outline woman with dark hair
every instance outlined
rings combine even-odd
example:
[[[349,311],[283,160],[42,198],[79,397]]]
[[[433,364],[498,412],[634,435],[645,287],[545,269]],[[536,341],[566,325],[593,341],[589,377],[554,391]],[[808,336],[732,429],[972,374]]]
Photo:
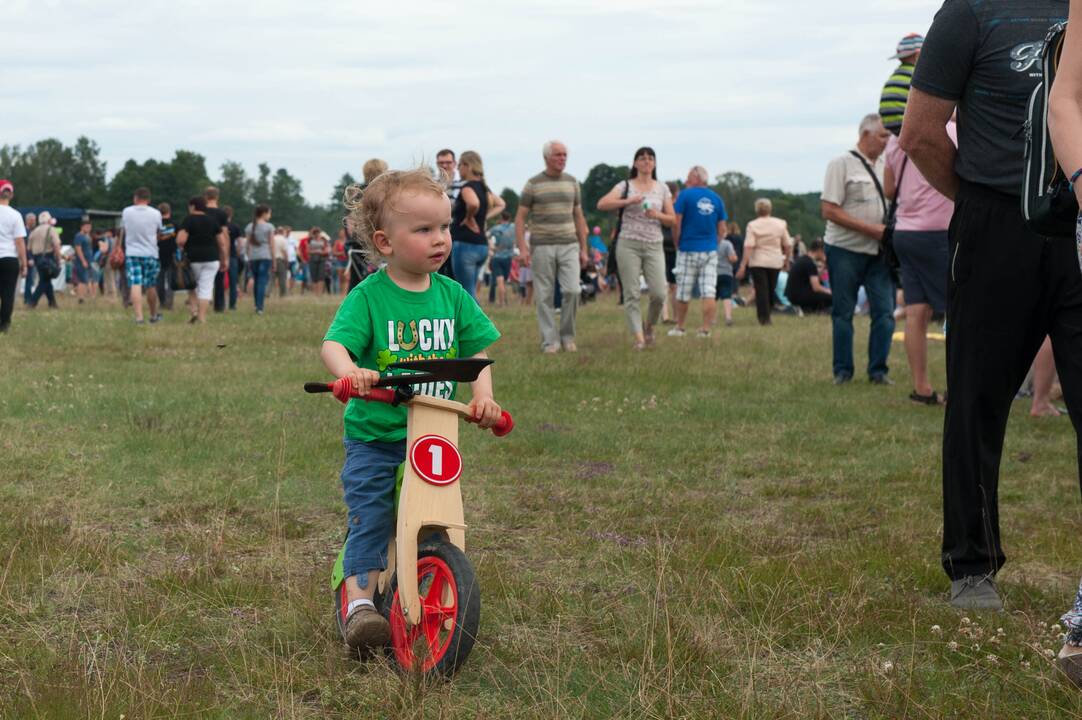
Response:
[[[245,227],[243,235],[247,238],[248,258],[253,278],[253,295],[256,313],[264,314],[264,301],[270,280],[271,265],[273,261],[273,246],[275,227],[269,222],[272,214],[271,208],[265,204],[260,204],[255,207],[252,222]]]
[[[206,198],[200,195],[191,198],[188,203],[188,215],[178,229],[176,245],[183,250],[189,261],[197,284],[189,290],[190,323],[205,323],[207,310],[213,295],[215,277],[220,267],[229,263],[227,240],[221,232],[221,225],[217,219],[207,214]]]
[[[667,186],[657,180],[656,155],[651,147],[643,147],[636,151],[628,180],[619,182],[597,204],[598,211],[619,211],[615,250],[620,283],[623,290],[624,306],[629,328],[634,337],[634,348],[640,350],[653,343],[655,326],[660,318],[666,295],[665,257],[663,247],[663,226],[671,226],[675,220],[671,192]],[[650,299],[647,320],[643,322],[640,305],[640,276],[645,278]]]
[[[461,153],[458,168],[463,184],[454,202],[451,227],[452,243],[452,267],[454,277],[476,301],[477,280],[481,269],[488,257],[488,242],[486,234],[486,223],[488,219],[501,213],[506,203],[490,190],[484,180],[483,164],[480,155],[472,150]]]

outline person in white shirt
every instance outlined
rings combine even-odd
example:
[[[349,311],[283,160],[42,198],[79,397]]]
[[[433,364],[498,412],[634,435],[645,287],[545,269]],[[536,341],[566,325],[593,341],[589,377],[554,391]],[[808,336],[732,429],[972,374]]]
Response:
[[[133,194],[133,205],[125,208],[122,214],[122,238],[125,248],[125,270],[130,290],[130,297],[137,325],[144,323],[142,294],[145,287],[151,323],[157,323],[161,318],[158,309],[158,299],[156,285],[160,267],[158,252],[158,234],[163,231],[162,214],[149,205],[151,196],[149,189],[140,186]]]
[[[14,184],[5,179],[0,179],[0,333],[6,333],[10,326],[14,306],[17,283],[20,277],[25,278],[27,274],[27,260],[25,239],[27,234],[22,216],[9,205],[14,193]]]
[[[289,272],[288,284],[290,293],[299,274],[298,261],[298,240],[292,235],[292,226],[283,226],[284,231],[285,247]]]

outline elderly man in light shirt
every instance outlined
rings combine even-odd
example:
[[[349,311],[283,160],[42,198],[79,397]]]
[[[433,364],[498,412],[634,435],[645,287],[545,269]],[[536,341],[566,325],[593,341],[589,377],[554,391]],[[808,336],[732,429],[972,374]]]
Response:
[[[888,376],[888,360],[894,328],[894,288],[890,269],[879,250],[887,211],[887,202],[883,193],[884,151],[890,135],[876,113],[863,118],[859,130],[859,138],[855,147],[831,161],[827,168],[821,199],[821,213],[826,222],[825,242],[833,296],[833,382],[839,386],[852,380],[854,373],[853,344],[853,317],[859,288],[864,285],[869,299],[871,322],[867,370],[870,383],[886,385],[893,383]]]

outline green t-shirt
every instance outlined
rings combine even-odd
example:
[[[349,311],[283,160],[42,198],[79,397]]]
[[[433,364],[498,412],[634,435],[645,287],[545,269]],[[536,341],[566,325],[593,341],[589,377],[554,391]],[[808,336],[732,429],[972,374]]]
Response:
[[[348,294],[339,308],[324,339],[343,344],[359,367],[377,370],[381,375],[404,374],[408,371],[388,369],[390,363],[427,359],[470,357],[484,350],[501,336],[494,325],[459,283],[440,274],[432,273],[430,288],[423,292],[408,291],[395,284],[384,269],[369,276]],[[406,438],[406,408],[354,398],[349,401],[344,414],[345,434],[347,438],[369,442],[396,442]],[[435,382],[413,386],[417,393],[454,400],[457,382]]]

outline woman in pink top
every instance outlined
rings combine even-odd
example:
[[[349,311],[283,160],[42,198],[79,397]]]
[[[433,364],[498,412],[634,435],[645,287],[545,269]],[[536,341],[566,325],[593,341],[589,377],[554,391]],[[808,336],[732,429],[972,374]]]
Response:
[[[761,198],[755,201],[756,219],[748,222],[745,231],[744,252],[736,278],[742,280],[750,266],[752,280],[755,291],[755,298],[758,321],[762,325],[771,325],[771,310],[774,302],[779,271],[787,266],[792,250],[792,240],[788,232],[786,221],[772,216],[772,204],[769,199]]]
[[[948,229],[954,208],[953,202],[934,189],[901,149],[896,137],[891,136],[885,154],[884,191],[886,196],[896,203],[894,249],[899,260],[905,305],[905,347],[913,381],[912,402],[936,406],[945,401],[933,388],[928,375],[927,358],[927,329],[933,313],[945,313],[949,268]],[[957,143],[955,122],[947,125],[948,134]]]

